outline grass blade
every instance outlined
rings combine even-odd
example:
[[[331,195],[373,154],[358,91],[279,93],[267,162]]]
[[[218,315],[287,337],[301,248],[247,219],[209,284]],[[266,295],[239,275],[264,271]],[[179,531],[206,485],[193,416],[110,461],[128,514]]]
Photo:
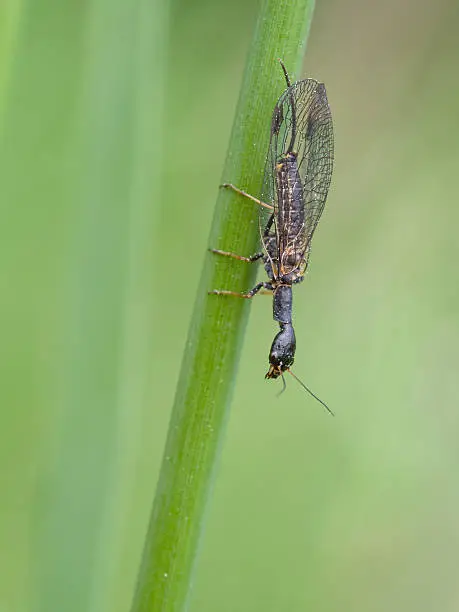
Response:
[[[256,271],[253,266],[230,265],[209,254],[205,262],[196,300],[178,386],[155,500],[146,541],[138,584],[132,612],[180,611],[184,609],[189,596],[196,553],[202,531],[205,508],[209,498],[237,369],[237,363],[248,315],[248,304],[243,300],[226,300],[207,295],[208,290],[218,288],[245,289],[253,284]],[[313,12],[313,2],[306,0],[266,0],[262,6],[247,63],[222,181],[230,181],[255,194],[259,191],[268,141],[270,118],[276,99],[285,87],[282,72],[276,61],[281,56],[293,74],[300,64]],[[255,205],[222,191],[219,196],[208,246],[246,254],[253,253],[257,240],[257,210]]]

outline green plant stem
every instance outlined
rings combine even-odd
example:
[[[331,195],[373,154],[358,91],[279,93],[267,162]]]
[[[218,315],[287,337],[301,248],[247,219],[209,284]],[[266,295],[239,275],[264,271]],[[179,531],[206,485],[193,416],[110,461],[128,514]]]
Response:
[[[186,608],[199,541],[203,528],[205,507],[209,497],[237,370],[237,365],[248,314],[248,300],[228,299],[206,293],[212,289],[246,290],[254,284],[256,267],[220,258],[209,253],[206,257],[189,332],[162,465],[143,556],[132,612],[180,611]],[[276,100],[285,87],[277,58],[282,58],[293,74],[300,65],[313,11],[314,0],[264,0],[247,63],[222,179],[235,184],[254,194],[259,193],[268,143],[271,116]],[[209,246],[247,255],[253,253],[257,242],[257,206],[232,193],[221,190],[218,198],[210,237]]]

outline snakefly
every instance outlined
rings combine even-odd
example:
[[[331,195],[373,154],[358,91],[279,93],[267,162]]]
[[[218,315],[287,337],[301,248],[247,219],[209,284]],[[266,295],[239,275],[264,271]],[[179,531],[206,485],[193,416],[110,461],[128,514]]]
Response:
[[[324,84],[311,79],[301,80],[292,84],[283,62],[279,60],[288,86],[275,105],[272,117],[270,143],[265,168],[262,191],[259,200],[229,182],[222,186],[254,201],[260,208],[260,234],[262,251],[247,257],[211,248],[212,253],[248,262],[253,262],[262,259],[269,280],[258,284],[245,294],[226,290],[216,290],[209,292],[215,294],[251,298],[262,289],[273,293],[273,317],[280,328],[272,343],[269,355],[269,369],[265,378],[275,379],[281,376],[285,387],[284,372],[288,372],[316,399],[329,411],[334,414],[290,369],[294,361],[296,342],[292,321],[292,286],[303,281],[308,262],[312,238],[324,207],[331,179],[333,164],[333,124]]]

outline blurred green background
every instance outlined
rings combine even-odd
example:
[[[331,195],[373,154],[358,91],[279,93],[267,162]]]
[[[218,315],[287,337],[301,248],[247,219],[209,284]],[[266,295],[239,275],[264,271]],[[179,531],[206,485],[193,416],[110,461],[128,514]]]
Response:
[[[47,611],[125,611],[129,608],[189,322],[249,42],[258,11],[256,0],[160,2],[17,0],[0,5],[0,157],[2,305],[1,401],[0,612]],[[458,609],[459,519],[459,426],[457,382],[459,334],[458,234],[459,100],[459,5],[454,0],[367,2],[334,0],[317,4],[302,75],[325,81],[335,124],[335,170],[326,209],[316,234],[307,281],[295,291],[295,319],[298,345],[295,372],[338,413],[333,420],[292,379],[284,396],[276,398],[279,386],[263,381],[269,347],[275,331],[269,299],[254,300],[218,476],[196,574],[191,611],[452,611]]]

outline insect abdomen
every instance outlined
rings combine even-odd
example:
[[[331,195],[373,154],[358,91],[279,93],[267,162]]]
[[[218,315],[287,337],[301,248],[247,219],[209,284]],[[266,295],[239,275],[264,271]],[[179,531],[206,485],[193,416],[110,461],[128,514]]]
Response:
[[[295,153],[289,153],[277,164],[277,187],[279,212],[278,210],[280,224],[284,225],[288,224],[288,232],[290,235],[298,233],[302,228],[304,224],[304,202],[303,189],[298,169],[297,158]]]
[[[288,274],[299,268],[304,260],[305,254],[304,226],[305,216],[305,210],[303,188],[298,168],[297,157],[294,152],[290,152],[276,165],[276,178],[278,210],[279,253],[281,254],[281,274]]]

